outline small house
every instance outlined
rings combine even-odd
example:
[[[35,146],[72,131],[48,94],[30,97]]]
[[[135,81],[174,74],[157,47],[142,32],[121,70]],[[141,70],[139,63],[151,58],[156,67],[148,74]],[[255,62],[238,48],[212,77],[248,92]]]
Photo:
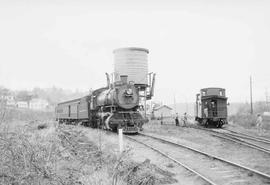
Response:
[[[159,118],[164,117],[162,118],[171,117],[172,113],[172,110],[174,110],[170,107],[166,105],[162,105],[153,109],[153,114],[155,118]]]
[[[20,108],[29,108],[28,102],[24,101],[17,101],[17,107]]]
[[[29,108],[35,110],[45,110],[47,109],[49,105],[48,101],[44,99],[35,98],[31,100],[29,104]]]

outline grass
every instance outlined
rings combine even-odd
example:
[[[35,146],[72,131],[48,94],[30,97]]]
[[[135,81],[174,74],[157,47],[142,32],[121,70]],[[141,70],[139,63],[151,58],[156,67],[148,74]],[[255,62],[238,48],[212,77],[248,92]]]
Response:
[[[142,163],[137,163],[132,160],[130,156],[133,151],[128,146],[121,155],[118,151],[118,136],[115,134],[79,126],[65,125],[57,125],[52,121],[32,121],[24,123],[12,121],[12,125],[2,125],[0,131],[0,184],[33,185],[37,184],[46,185],[70,184],[71,185],[81,184],[90,185],[105,185],[109,184],[116,185],[125,185],[123,184],[135,185],[139,184],[143,185],[166,184],[174,183],[173,174],[169,173],[150,163],[150,159]]]
[[[169,133],[173,130],[175,129],[175,122],[174,118],[167,118],[163,120],[163,124],[162,125],[160,120],[152,120],[147,123],[143,125],[143,129],[148,132],[159,133]],[[191,117],[189,117],[187,123],[186,122],[186,127],[192,127],[196,125],[195,121],[192,120],[195,120]],[[183,127],[183,118],[179,118],[179,127]]]
[[[251,128],[256,126],[256,117],[255,115],[245,114],[235,114],[237,115],[233,115],[229,116],[229,117],[228,121],[246,128]]]
[[[118,160],[117,155],[105,150],[101,151],[95,142],[91,141],[85,136],[84,132],[74,127],[64,125],[56,128],[51,124],[47,127],[39,130],[39,125],[34,123],[22,126],[23,127],[18,126],[17,129],[6,131],[2,130],[0,136],[0,184],[55,184],[111,184],[113,174],[109,173],[112,169],[114,165]]]
[[[35,111],[33,110],[27,109],[9,108],[4,108],[6,109],[2,109],[1,113],[2,112],[4,113],[4,117],[2,122],[20,121],[26,121],[43,120],[52,120],[54,117],[54,112]]]
[[[235,114],[237,115],[232,115],[228,117],[229,122],[230,122],[235,125],[239,125],[240,126],[248,129],[255,128],[256,126],[256,122],[257,118],[256,114],[250,115],[252,114]],[[268,117],[265,117],[263,116],[262,128],[266,130],[270,130],[270,121]]]
[[[142,185],[167,184],[174,183],[173,174],[169,173],[150,163],[148,159],[142,163],[137,163],[132,160],[130,156],[132,152],[137,152],[127,146],[125,151],[120,154],[118,150],[118,136],[115,134],[79,126],[67,125],[59,125],[54,121],[50,121],[54,118],[54,113],[35,111],[24,109],[6,109],[1,109],[0,132],[0,184],[15,185],[34,185],[38,184],[43,185],[56,185],[61,184],[74,185],[78,184],[93,185],[125,185],[123,184],[134,185],[140,184]]]

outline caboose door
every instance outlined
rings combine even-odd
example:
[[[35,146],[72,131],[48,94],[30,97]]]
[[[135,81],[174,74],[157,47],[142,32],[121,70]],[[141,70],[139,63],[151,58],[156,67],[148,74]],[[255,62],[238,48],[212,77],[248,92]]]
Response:
[[[210,105],[212,113],[213,118],[214,117],[217,117],[218,116],[217,109],[217,100],[211,100],[211,104]]]

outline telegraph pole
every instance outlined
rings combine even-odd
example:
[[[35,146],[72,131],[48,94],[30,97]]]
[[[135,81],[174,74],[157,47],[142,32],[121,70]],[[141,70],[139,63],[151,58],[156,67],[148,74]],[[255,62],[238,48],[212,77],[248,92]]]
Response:
[[[176,115],[176,102],[175,93],[174,95],[174,111]]]
[[[268,93],[266,87],[265,90],[265,103],[267,107],[268,97]]]
[[[250,75],[250,100],[251,110],[251,114],[253,114],[253,108],[252,95],[252,78]]]

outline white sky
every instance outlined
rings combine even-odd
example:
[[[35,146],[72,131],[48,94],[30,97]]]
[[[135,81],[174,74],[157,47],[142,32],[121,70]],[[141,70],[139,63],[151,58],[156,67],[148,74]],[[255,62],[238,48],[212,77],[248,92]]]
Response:
[[[103,0],[89,1],[83,0],[71,1],[23,1],[1,0],[0,5],[0,85],[13,89],[30,89],[37,86],[42,87],[49,87],[54,86],[70,89],[86,90],[90,88],[98,88],[106,84],[105,72],[113,72],[113,50],[120,47],[144,47],[149,49],[149,70],[157,73],[155,93],[155,100],[159,100],[169,104],[173,102],[173,98],[175,94],[177,102],[194,101],[195,95],[201,88],[214,86],[226,88],[230,102],[241,101],[249,101],[249,76],[253,75],[254,85],[254,100],[265,100],[265,94],[267,87],[270,94],[270,1],[242,1],[238,0],[210,1],[197,1],[193,0],[179,1],[159,1],[155,0],[147,1],[140,0],[134,1],[107,1]]]

